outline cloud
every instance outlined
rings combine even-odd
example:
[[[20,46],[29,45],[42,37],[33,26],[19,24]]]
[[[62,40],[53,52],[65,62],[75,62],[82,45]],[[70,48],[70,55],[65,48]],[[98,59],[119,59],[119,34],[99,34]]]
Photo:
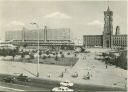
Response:
[[[94,21],[87,23],[87,25],[96,25],[103,26],[103,23],[98,20],[94,20]]]
[[[9,26],[24,26],[25,24],[21,22],[17,21],[13,21],[8,24],[6,25]]]
[[[56,12],[49,14],[43,17],[45,18],[49,18],[62,19],[71,19],[71,17],[66,14],[59,12]]]
[[[25,25],[25,24],[19,21],[11,21],[11,22],[4,26],[5,30],[21,30]]]

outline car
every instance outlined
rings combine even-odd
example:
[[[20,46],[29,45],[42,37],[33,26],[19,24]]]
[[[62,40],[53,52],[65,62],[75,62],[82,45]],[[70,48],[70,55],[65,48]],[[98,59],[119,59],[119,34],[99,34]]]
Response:
[[[19,74],[21,75],[17,76],[17,80],[20,81],[25,82],[29,82],[31,80],[27,77],[29,76],[24,76],[23,74]]]
[[[67,88],[69,87],[56,87],[52,89],[52,92],[61,92],[59,91],[65,92],[70,91],[68,92],[73,92],[75,90],[71,89]]]
[[[62,86],[69,87],[73,86],[73,83],[69,82],[71,81],[65,80],[67,81],[60,82],[61,87]]]
[[[16,80],[17,79],[13,76],[8,76],[2,79],[4,80],[4,81],[8,83],[14,83]]]

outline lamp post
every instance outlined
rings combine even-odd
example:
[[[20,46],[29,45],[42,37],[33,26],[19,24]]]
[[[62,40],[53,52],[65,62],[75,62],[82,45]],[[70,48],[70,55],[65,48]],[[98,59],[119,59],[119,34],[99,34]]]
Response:
[[[39,77],[39,30],[38,31],[38,56],[37,69],[37,77]],[[29,23],[33,25],[34,25],[39,29],[39,25],[36,23]]]

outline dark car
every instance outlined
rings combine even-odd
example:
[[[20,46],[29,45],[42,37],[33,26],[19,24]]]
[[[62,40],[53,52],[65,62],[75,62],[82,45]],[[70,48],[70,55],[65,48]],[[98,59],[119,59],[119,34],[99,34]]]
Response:
[[[8,76],[3,79],[5,82],[11,83],[14,83],[16,79],[14,76]]]
[[[29,82],[30,80],[31,79],[27,77],[29,76],[24,76],[23,74],[19,74],[21,75],[17,76],[17,80],[20,81],[25,82]]]

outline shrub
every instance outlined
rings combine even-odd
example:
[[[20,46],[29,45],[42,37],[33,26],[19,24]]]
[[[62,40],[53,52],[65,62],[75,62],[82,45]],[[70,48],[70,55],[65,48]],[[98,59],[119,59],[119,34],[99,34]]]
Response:
[[[58,56],[57,57],[56,55],[55,60],[58,61]]]
[[[48,51],[46,51],[46,54],[49,55],[51,53]]]
[[[117,58],[116,58],[115,62],[116,60],[115,65],[120,67],[124,69],[127,69],[127,51],[125,51],[121,52],[121,55]]]
[[[68,52],[67,55],[70,55],[70,52]]]
[[[63,53],[61,56],[61,58],[64,58],[65,57]]]
[[[60,53],[61,54],[62,54],[61,50]]]
[[[54,52],[53,55],[56,55]]]
[[[16,51],[14,50],[10,51],[13,52],[11,54],[13,58],[14,61],[14,57],[16,56]]]
[[[21,58],[24,58],[25,57],[25,53],[23,51],[21,54]]]
[[[46,59],[46,56],[43,56],[42,59]]]
[[[39,51],[39,55],[41,58],[42,52],[42,51]]]
[[[51,58],[50,54],[48,57],[49,58]]]
[[[30,56],[30,59],[34,59],[34,55],[32,53],[28,55]]]

